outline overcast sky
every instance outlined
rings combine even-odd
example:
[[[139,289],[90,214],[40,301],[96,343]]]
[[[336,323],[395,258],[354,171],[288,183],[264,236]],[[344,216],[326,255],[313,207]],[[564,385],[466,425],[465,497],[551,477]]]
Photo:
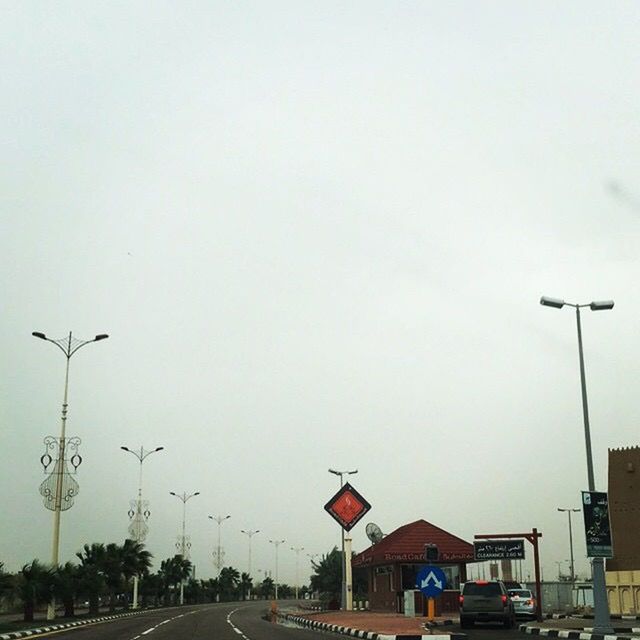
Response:
[[[271,539],[286,539],[280,551],[281,580],[294,582],[294,546],[322,554],[339,542],[339,529],[322,508],[339,483],[326,469],[360,469],[353,483],[374,507],[353,533],[355,551],[368,547],[363,525],[374,520],[385,533],[421,517],[471,542],[473,534],[541,529],[544,574],[557,572],[554,561],[568,558],[566,517],[555,508],[579,505],[579,493],[587,484],[574,316],[538,305],[541,294],[582,302],[614,298],[614,311],[584,314],[583,324],[597,485],[606,489],[607,448],[638,444],[640,212],[606,188],[613,180],[632,198],[640,195],[639,55],[637,2],[367,2],[2,2],[0,65],[2,328],[0,558],[12,570],[35,557],[50,560],[52,516],[38,495],[44,436],[58,434],[65,358],[54,346],[30,337],[34,329],[55,337],[109,333],[109,340],[87,346],[71,359],[68,434],[81,437],[80,493],[73,509],[62,515],[61,560],[69,559],[87,541],[123,541],[137,484],[137,462],[118,447],[166,447],[144,463],[144,492],[152,504],[148,546],[158,562],[174,553],[183,505],[168,492],[202,492],[188,503],[187,520],[199,577],[214,575],[211,555],[217,531],[208,514],[231,514],[222,531],[227,564],[247,570],[247,541],[239,529],[261,529],[253,544],[253,571],[275,568]],[[585,571],[584,537],[577,526],[576,566]]]

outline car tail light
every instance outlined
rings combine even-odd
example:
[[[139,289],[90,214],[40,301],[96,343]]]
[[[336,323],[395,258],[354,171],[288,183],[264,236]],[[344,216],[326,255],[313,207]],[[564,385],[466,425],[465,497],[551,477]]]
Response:
[[[463,595],[459,595],[459,602],[460,606],[462,606],[464,601],[464,597]]]
[[[502,599],[503,606],[507,604],[508,598],[509,597],[505,595],[501,595],[501,599]]]
[[[531,599],[527,601],[527,605],[534,606],[535,606],[535,600],[533,599]]]

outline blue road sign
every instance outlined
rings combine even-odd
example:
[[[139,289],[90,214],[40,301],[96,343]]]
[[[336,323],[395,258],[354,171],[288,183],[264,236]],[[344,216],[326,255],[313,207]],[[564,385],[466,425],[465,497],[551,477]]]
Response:
[[[427,597],[434,597],[439,595],[445,588],[447,580],[445,573],[438,566],[424,566],[419,572],[416,577],[416,587]]]

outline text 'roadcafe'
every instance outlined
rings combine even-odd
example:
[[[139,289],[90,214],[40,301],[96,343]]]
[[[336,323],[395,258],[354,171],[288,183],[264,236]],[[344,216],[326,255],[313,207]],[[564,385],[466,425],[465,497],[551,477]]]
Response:
[[[435,564],[444,572],[447,582],[441,595],[436,598],[436,614],[458,612],[459,585],[467,580],[466,564],[475,562],[473,545],[424,520],[419,520],[400,527],[375,544],[353,557],[352,565],[355,573],[361,578],[367,577],[369,607],[373,610],[381,610],[402,613],[413,604],[416,615],[426,615],[426,599],[416,588],[416,576],[421,568],[429,564]],[[430,563],[425,560],[425,549],[426,545],[436,545],[438,560]],[[405,592],[411,592],[413,596],[406,599]]]

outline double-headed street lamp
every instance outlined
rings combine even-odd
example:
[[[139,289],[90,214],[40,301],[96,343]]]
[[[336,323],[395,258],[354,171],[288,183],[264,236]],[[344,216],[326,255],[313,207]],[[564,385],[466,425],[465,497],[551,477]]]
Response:
[[[590,492],[595,491],[595,484],[588,407],[582,337],[580,309],[588,307],[593,311],[608,310],[614,308],[614,302],[610,300],[604,301],[595,301],[583,304],[568,303],[561,299],[552,298],[543,296],[540,300],[541,305],[559,309],[565,306],[575,307],[576,315],[579,359],[584,428],[587,464],[588,486]],[[594,625],[594,632],[607,634],[612,633],[610,618],[603,557],[593,558]]]
[[[284,538],[283,540],[269,540],[269,543],[273,544],[275,548],[275,600],[279,599],[278,598],[278,588],[279,584],[278,569],[278,550],[279,546],[285,542]]]
[[[299,556],[300,552],[304,550],[304,547],[292,547],[290,549],[296,553],[296,570],[295,577],[296,575],[295,590],[295,597],[297,601],[299,594]]]
[[[242,533],[248,537],[248,574],[251,579],[252,565],[252,538],[255,534],[260,533],[260,530],[241,530],[241,534]],[[249,599],[251,596],[251,590],[250,588],[248,593]]]
[[[341,527],[341,604],[342,609],[346,609],[347,598],[346,579],[346,567],[345,544],[345,529]],[[328,469],[329,473],[339,476],[340,480],[340,487],[342,488],[344,483],[343,476],[346,475],[352,475],[358,473],[357,469],[349,471],[340,471],[333,469]]]
[[[148,527],[146,523],[150,515],[148,501],[143,501],[142,496],[142,475],[143,463],[146,458],[153,453],[162,451],[165,447],[158,447],[152,450],[147,451],[141,446],[139,451],[130,449],[124,445],[120,447],[123,451],[133,454],[139,461],[139,478],[137,499],[132,501],[130,506],[129,515],[131,522],[128,530],[132,539],[139,543],[143,543],[148,532]],[[138,574],[134,575],[132,608],[136,609],[138,606]]]
[[[191,543],[186,536],[186,504],[188,500],[201,494],[198,491],[191,494],[184,492],[181,495],[174,492],[170,492],[170,495],[174,496],[183,502],[182,532],[181,536],[176,544],[176,548],[178,548],[183,559],[188,559]],[[182,580],[180,584],[180,604],[184,604],[184,580]]]
[[[580,509],[570,508],[557,508],[557,512],[566,512],[568,516],[569,534],[570,556],[570,573],[571,583],[575,582],[575,576],[574,555],[573,548],[572,531],[572,527],[571,514],[576,513],[581,511]]]
[[[209,515],[209,519],[213,520],[218,524],[217,545],[217,549],[214,553],[214,565],[216,566],[218,574],[218,579],[220,576],[220,572],[224,565],[224,556],[225,554],[221,546],[221,524],[232,516],[228,515],[224,516],[219,515],[215,516]]]
[[[81,440],[77,437],[67,438],[66,433],[66,424],[68,409],[68,391],[70,358],[81,348],[87,344],[103,340],[110,337],[106,334],[99,334],[89,340],[80,340],[72,336],[72,331],[66,338],[56,339],[49,338],[43,332],[32,332],[33,336],[52,343],[62,351],[66,358],[66,365],[64,391],[61,418],[61,430],[60,437],[48,436],[44,439],[45,447],[45,454],[40,458],[46,474],[49,467],[53,462],[53,469],[39,487],[46,508],[54,512],[51,565],[55,568],[59,561],[60,513],[70,509],[79,490],[78,482],[72,477],[83,460],[77,452]],[[55,619],[55,602],[53,598],[47,608],[47,620]],[[67,466],[67,456],[70,451],[74,453],[68,459],[74,469],[71,473]]]

